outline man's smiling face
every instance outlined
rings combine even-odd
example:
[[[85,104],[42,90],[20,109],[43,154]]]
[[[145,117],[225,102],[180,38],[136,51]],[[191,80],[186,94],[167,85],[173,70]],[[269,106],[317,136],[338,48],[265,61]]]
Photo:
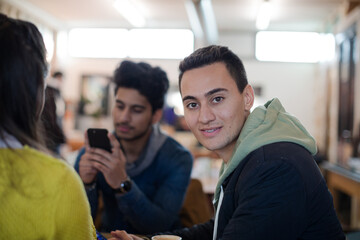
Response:
[[[240,93],[234,80],[223,63],[216,63],[187,71],[183,75],[181,83],[181,90],[184,107],[184,117],[190,129],[201,144],[208,149],[216,152],[224,158],[230,157],[232,153],[241,130],[252,106],[253,100],[253,94],[251,86],[247,85],[242,94]]]

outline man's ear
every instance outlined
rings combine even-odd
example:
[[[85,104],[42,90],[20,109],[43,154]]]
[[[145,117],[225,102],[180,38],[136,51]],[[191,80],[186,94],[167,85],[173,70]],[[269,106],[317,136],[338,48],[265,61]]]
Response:
[[[163,111],[162,109],[160,109],[156,110],[153,114],[152,119],[152,124],[156,124],[157,123],[161,120]]]
[[[246,111],[250,111],[254,103],[254,91],[252,87],[248,84],[243,91],[243,95],[244,99],[245,109]]]

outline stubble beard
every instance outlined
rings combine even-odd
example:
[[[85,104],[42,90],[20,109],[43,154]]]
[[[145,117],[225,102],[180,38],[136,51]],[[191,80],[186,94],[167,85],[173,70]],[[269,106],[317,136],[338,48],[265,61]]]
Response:
[[[210,151],[215,151],[215,152],[219,150],[225,149],[233,143],[237,141],[239,135],[228,135],[221,139],[213,139],[208,142],[210,140],[204,140],[199,142],[204,146],[204,147]]]
[[[148,129],[151,129],[152,128],[152,124],[153,123],[149,122],[147,128],[143,131],[134,136],[130,137],[123,137],[122,134],[117,134],[117,135],[121,140],[129,142],[137,141],[137,140],[142,138],[143,137],[148,134],[149,131],[152,131]]]

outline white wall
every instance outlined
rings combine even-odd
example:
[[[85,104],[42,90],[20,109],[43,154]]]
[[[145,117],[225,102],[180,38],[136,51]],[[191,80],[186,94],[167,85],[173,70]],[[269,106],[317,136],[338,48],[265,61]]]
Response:
[[[261,86],[263,90],[263,94],[262,98],[266,101],[275,97],[279,98],[286,110],[296,116],[312,134],[315,130],[314,122],[315,116],[314,108],[316,100],[314,84],[317,80],[315,79],[316,75],[315,73],[317,66],[314,64],[303,64],[281,63],[268,63],[253,61],[246,61],[244,64],[247,71],[249,83],[254,86]]]
[[[81,79],[82,75],[86,75],[95,74],[103,75],[112,76],[114,71],[118,66],[124,59],[100,59],[78,58],[67,58],[60,64],[55,68],[62,70],[65,74],[65,80],[63,89],[64,97],[69,100],[76,101],[80,100],[80,91]],[[178,66],[180,60],[158,60],[136,59],[130,59],[135,62],[144,61],[154,66],[159,66],[167,72],[169,80],[174,84],[177,84]]]

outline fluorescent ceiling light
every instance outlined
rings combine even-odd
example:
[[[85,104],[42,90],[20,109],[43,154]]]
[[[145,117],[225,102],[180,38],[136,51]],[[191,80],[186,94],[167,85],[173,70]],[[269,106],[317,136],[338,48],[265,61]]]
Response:
[[[195,6],[192,0],[186,0],[185,2],[185,6],[186,10],[189,20],[191,27],[195,35],[198,39],[202,39],[204,34],[203,31],[201,24],[201,22]]]
[[[218,40],[218,36],[217,25],[213,8],[211,0],[201,0],[200,3],[201,10],[204,18],[204,23],[207,34],[208,42],[211,44],[216,44]]]
[[[264,30],[268,28],[270,21],[272,13],[272,7],[269,1],[268,0],[264,0],[261,5],[258,13],[256,21],[256,25],[257,29],[262,30]]]
[[[293,62],[315,63],[321,61],[328,61],[333,59],[335,55],[335,42],[333,34],[321,34],[314,32],[283,32],[261,31],[256,34],[256,50],[255,54],[257,59],[261,61]]]
[[[123,17],[134,26],[137,27],[144,27],[146,24],[146,20],[136,7],[131,1],[132,0],[115,0],[114,5],[114,6],[119,13],[122,14]]]

